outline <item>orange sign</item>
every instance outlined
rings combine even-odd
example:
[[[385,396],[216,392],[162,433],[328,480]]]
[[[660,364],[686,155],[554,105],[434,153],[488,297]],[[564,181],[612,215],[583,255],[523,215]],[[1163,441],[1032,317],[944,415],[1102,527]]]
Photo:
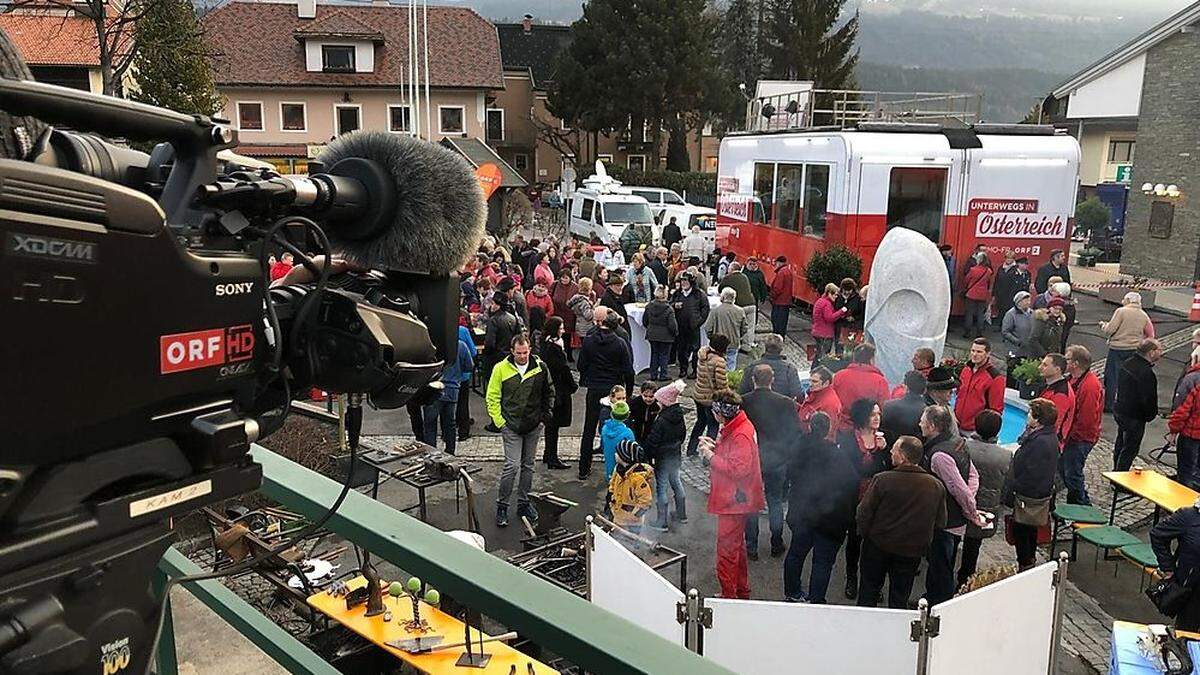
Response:
[[[476,176],[484,195],[485,201],[489,199],[501,183],[501,172],[498,166],[492,163],[487,163],[478,167],[476,171]]]

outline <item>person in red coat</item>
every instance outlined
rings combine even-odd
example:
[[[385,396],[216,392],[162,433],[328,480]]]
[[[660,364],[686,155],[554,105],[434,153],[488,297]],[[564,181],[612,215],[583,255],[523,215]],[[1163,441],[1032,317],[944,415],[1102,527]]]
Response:
[[[282,253],[280,260],[271,264],[269,272],[271,280],[275,281],[284,277],[292,269],[294,259],[293,254],[289,252]]]
[[[788,320],[793,299],[793,273],[785,256],[778,256],[775,261],[775,273],[769,288],[768,298],[772,306],[771,312],[772,332],[783,336],[787,335]]]
[[[744,534],[746,517],[751,514],[757,515],[766,505],[758,449],[754,427],[741,407],[741,398],[737,393],[726,390],[713,395],[712,412],[721,427],[716,440],[703,437],[700,448],[703,459],[709,462],[711,487],[707,507],[708,512],[717,516],[716,567],[722,598],[749,599],[748,560]]]
[[[1067,358],[1061,354],[1052,353],[1046,355],[1039,366],[1039,373],[1046,383],[1045,389],[1039,394],[1039,398],[1047,399],[1054,403],[1058,411],[1055,427],[1061,450],[1070,433],[1074,416],[1075,406],[1075,396],[1070,384],[1065,378],[1067,365]]]
[[[554,314],[555,306],[552,298],[546,286],[539,283],[525,294],[526,309],[530,316],[529,329],[535,332],[540,332],[545,320]]]
[[[1200,488],[1200,476],[1197,471],[1200,452],[1200,363],[1191,366],[1178,381],[1172,401],[1172,410],[1168,422],[1169,439],[1176,444],[1178,481],[1194,489]]]
[[[797,410],[804,433],[809,433],[811,418],[815,412],[824,412],[833,423],[826,439],[831,441],[836,437],[838,421],[842,414],[842,405],[837,393],[832,387],[833,376],[829,370],[822,366],[817,366],[810,371],[810,386],[803,400],[798,404]]]
[[[1090,371],[1092,361],[1089,350],[1079,345],[1071,345],[1066,351],[1068,381],[1075,397],[1073,418],[1059,462],[1060,473],[1067,488],[1067,502],[1071,504],[1091,505],[1084,478],[1084,468],[1087,458],[1100,436],[1104,401],[1104,390],[1098,377]]]
[[[576,331],[576,314],[569,306],[569,300],[579,292],[579,287],[573,279],[573,269],[570,265],[561,267],[557,280],[549,289],[554,308],[554,315],[562,318],[564,326],[564,335],[568,337],[565,341],[565,350],[568,361],[573,361],[573,357],[570,336]]]
[[[912,369],[919,373],[927,379],[931,370],[936,366],[936,356],[933,350],[927,347],[922,347],[915,350],[911,361]],[[907,387],[902,383],[892,390],[891,399],[902,399],[907,393]]]
[[[855,348],[851,364],[834,375],[832,385],[842,406],[842,414],[839,420],[839,429],[848,429],[851,425],[848,415],[849,409],[855,401],[866,398],[880,405],[890,397],[890,388],[884,375],[874,364],[876,350],[873,344],[865,343]]]
[[[990,322],[989,309],[992,293],[994,274],[985,252],[979,251],[973,257],[975,264],[969,267],[964,276],[963,290],[966,303],[963,338],[980,337]]]
[[[816,345],[816,351],[814,361],[820,360],[832,351],[835,338],[835,332],[836,322],[847,314],[846,308],[835,309],[833,301],[838,292],[838,286],[831,283],[826,285],[822,296],[813,304],[811,333]]]
[[[980,337],[973,340],[970,350],[969,361],[961,370],[954,411],[960,430],[964,432],[974,431],[974,421],[977,414],[985,409],[990,409],[1002,414],[1004,408],[1006,377],[992,365],[990,360],[991,344],[986,338]],[[976,265],[970,269],[977,269],[981,265]]]

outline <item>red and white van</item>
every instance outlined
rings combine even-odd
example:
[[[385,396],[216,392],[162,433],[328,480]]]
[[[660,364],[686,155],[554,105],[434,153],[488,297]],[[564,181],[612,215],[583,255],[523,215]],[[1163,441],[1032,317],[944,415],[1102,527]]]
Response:
[[[1030,268],[1036,270],[1055,249],[1067,250],[1074,224],[1080,150],[1076,139],[1039,126],[978,124],[968,128],[946,128],[932,124],[863,123],[853,130],[803,130],[775,133],[730,135],[722,140],[719,157],[717,196],[717,246],[723,251],[734,250],[740,259],[753,255],[770,260],[784,254],[796,272],[794,296],[811,304],[818,295],[806,281],[802,270],[814,253],[842,244],[862,256],[864,278],[869,272],[875,251],[888,228],[901,225],[920,232],[938,244],[951,245],[959,276],[965,261],[978,244],[983,244],[995,267],[1002,263],[1005,250],[1030,257]]]

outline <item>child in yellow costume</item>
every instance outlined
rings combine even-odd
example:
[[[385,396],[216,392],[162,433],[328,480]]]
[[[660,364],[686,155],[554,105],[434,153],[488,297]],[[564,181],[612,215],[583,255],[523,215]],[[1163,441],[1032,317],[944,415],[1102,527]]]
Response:
[[[618,443],[616,451],[616,468],[610,480],[609,493],[609,505],[613,520],[618,525],[633,532],[640,532],[645,515],[654,503],[654,472],[650,465],[645,462],[645,454],[641,446],[634,440],[623,440]]]

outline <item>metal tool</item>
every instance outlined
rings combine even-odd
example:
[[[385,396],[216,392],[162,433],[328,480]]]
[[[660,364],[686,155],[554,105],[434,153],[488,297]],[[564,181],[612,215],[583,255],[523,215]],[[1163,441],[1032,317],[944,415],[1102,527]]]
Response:
[[[441,635],[424,635],[413,638],[393,640],[385,643],[388,646],[410,653],[422,653],[430,651],[434,647],[444,642],[445,637]]]
[[[427,645],[410,649],[402,647],[396,646],[401,649],[410,653],[424,653],[447,650],[451,649],[462,648],[466,646],[466,641],[461,641],[445,644],[440,644],[441,640],[440,636],[437,644]],[[474,643],[476,646],[483,643],[507,641],[518,638],[517,632],[510,632],[504,634],[485,638]]]

